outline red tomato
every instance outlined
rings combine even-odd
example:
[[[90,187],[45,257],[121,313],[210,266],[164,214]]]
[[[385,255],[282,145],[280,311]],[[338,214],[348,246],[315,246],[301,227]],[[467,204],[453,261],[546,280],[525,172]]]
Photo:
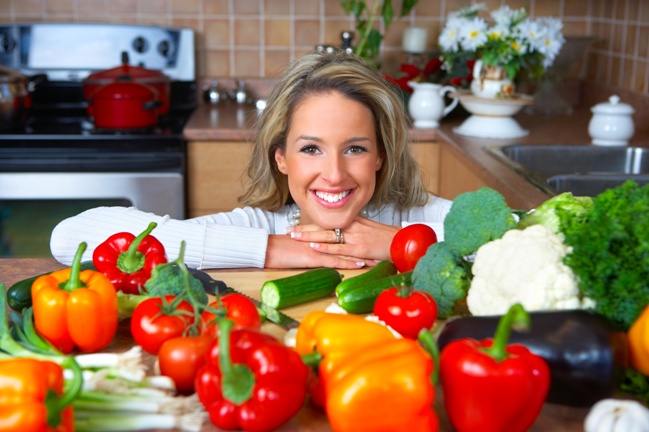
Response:
[[[261,318],[256,306],[250,299],[243,295],[234,293],[221,297],[221,301],[227,312],[226,317],[230,319],[235,323],[235,327],[243,327],[257,329],[261,329]],[[203,330],[203,334],[215,337],[217,333],[217,327],[214,314],[208,311],[202,312]],[[215,301],[209,304],[209,307],[219,310],[219,303]]]
[[[189,302],[185,300],[181,300],[175,307],[175,311],[184,311],[190,314],[177,313],[167,314],[163,311],[164,307],[161,297],[153,297],[143,301],[137,305],[133,312],[130,324],[132,337],[137,344],[141,346],[144,351],[151,354],[156,355],[162,343],[171,338],[181,336],[187,327],[193,323],[193,308]],[[176,297],[172,295],[166,295],[165,299],[168,304],[172,303]]]
[[[431,245],[437,242],[437,237],[435,231],[427,225],[423,224],[413,224],[400,229],[394,237],[390,247],[390,253],[391,259],[397,269],[401,273],[406,272],[414,269],[418,261],[426,252]]]
[[[374,306],[373,312],[380,320],[384,322],[406,338],[413,339],[417,339],[419,332],[423,329],[430,329],[433,325],[437,317],[437,308],[436,303],[433,297],[425,291],[413,290],[407,287],[392,287],[382,292],[378,297]]]
[[[195,380],[198,370],[205,364],[206,358],[206,354],[214,338],[203,335],[198,336],[174,337],[164,342],[160,348],[158,355],[158,360],[161,374],[170,377],[174,382],[179,393],[186,394],[192,394],[195,390]]]

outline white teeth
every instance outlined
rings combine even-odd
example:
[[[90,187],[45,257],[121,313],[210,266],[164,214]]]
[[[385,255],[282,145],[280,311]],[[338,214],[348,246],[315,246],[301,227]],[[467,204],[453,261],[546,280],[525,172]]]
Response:
[[[328,202],[333,203],[338,201],[350,194],[349,190],[340,193],[334,194],[318,191],[315,192],[315,195],[320,198],[327,201]]]

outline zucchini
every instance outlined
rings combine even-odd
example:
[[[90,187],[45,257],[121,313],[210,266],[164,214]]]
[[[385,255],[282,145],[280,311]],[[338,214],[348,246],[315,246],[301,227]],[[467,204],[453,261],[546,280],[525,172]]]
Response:
[[[14,284],[7,290],[6,297],[8,305],[15,311],[20,312],[25,308],[32,306],[31,288],[33,283],[38,277],[52,273],[50,272],[31,277],[17,282]],[[95,269],[92,261],[85,261],[81,263],[81,270],[93,270]]]
[[[329,268],[321,268],[307,271],[296,275],[264,282],[261,289],[260,296],[262,302],[272,308],[279,309],[288,307],[304,303],[329,296],[334,293],[336,286],[342,281],[342,276],[337,270]]]
[[[355,314],[363,314],[372,312],[376,300],[380,293],[389,288],[394,286],[398,286],[403,283],[410,286],[412,282],[412,270],[401,274],[388,276],[378,279],[366,282],[351,289],[347,289],[338,296],[337,302],[345,311]]]
[[[339,283],[335,290],[336,295],[338,296],[343,292],[370,281],[397,274],[397,270],[392,261],[385,260],[378,263],[373,267],[367,271],[359,275],[346,279]]]

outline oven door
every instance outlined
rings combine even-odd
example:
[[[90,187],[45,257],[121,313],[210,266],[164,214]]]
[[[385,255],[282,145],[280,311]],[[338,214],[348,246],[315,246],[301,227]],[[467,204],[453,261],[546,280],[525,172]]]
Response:
[[[0,256],[31,257],[50,257],[49,238],[52,230],[60,221],[90,208],[102,206],[132,206],[144,211],[179,219],[185,217],[185,168],[184,143],[178,140],[132,141],[121,139],[87,141],[80,139],[61,141],[22,140],[19,144],[7,141],[0,147]]]

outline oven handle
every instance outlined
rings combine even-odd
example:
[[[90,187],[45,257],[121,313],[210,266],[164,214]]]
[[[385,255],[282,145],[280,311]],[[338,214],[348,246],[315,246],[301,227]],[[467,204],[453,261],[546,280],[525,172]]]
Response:
[[[0,200],[35,200],[58,199],[64,200],[85,199],[124,199],[140,210],[154,213],[158,215],[168,215],[175,219],[183,219],[185,215],[185,204],[184,181],[182,173],[0,173]]]

